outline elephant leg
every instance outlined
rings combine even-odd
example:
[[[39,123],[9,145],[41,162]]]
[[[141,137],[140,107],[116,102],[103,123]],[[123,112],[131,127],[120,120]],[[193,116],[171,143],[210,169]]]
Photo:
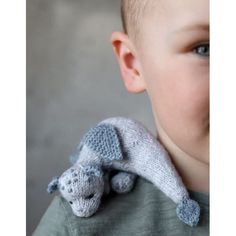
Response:
[[[114,191],[121,194],[123,193],[127,193],[127,192],[131,191],[134,185],[137,175],[132,173],[121,171],[119,172],[111,178],[111,186]]]

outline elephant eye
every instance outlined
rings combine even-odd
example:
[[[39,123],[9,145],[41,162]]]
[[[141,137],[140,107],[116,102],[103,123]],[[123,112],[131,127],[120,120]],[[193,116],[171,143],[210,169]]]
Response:
[[[88,200],[94,197],[94,194],[91,194],[87,196],[86,195],[85,200]]]
[[[74,203],[71,201],[68,202],[72,205]]]

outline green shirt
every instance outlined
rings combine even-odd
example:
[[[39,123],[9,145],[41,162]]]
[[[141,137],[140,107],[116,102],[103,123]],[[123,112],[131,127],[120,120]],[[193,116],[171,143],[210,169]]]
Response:
[[[209,235],[209,195],[197,192],[189,191],[191,198],[197,201],[201,208],[201,216],[200,221],[197,227],[191,227],[185,224],[177,218],[176,211],[176,204],[150,182],[142,178],[138,178],[134,188],[130,193],[122,194],[110,193],[110,195],[103,199],[99,209],[91,218],[81,218],[77,217],[73,214],[69,204],[61,196],[56,196],[42,218],[33,235],[36,236],[82,236],[130,236],[134,235],[137,236],[185,236],[189,235],[194,236],[202,236]]]

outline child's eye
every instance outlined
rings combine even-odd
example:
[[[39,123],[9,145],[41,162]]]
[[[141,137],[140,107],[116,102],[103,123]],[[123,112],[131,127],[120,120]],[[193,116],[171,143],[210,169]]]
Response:
[[[209,57],[210,52],[209,43],[205,43],[207,44],[203,44],[196,46],[193,50],[193,52],[199,55],[199,56],[208,57]]]

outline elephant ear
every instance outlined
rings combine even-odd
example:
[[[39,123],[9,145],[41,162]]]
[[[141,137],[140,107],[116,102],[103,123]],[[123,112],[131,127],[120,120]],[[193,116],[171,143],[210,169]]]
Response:
[[[121,144],[119,139],[118,134],[114,126],[109,124],[102,124],[90,129],[83,138],[81,142],[81,145],[85,145],[88,147],[97,154],[107,161],[118,160],[122,160],[123,158],[121,147]]]
[[[59,177],[57,176],[55,177],[53,177],[53,178],[50,183],[49,183],[47,188],[47,192],[51,194],[57,190],[58,190],[59,181]]]

